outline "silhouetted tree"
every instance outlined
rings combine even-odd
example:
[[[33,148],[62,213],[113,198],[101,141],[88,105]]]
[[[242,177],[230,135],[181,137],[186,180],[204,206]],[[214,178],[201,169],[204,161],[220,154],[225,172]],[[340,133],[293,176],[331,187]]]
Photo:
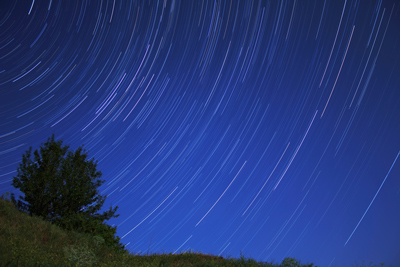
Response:
[[[117,250],[121,250],[125,247],[120,243],[120,238],[116,236],[116,228],[105,224],[105,221],[120,215],[115,214],[118,207],[99,213],[105,201],[106,197],[99,194],[98,188],[105,182],[99,179],[103,173],[97,170],[97,162],[88,158],[87,152],[81,146],[75,151],[69,150],[69,146],[62,146],[62,141],[55,141],[53,134],[39,149],[34,151],[32,157],[32,146],[22,157],[22,162],[19,166],[18,173],[13,179],[12,185],[24,194],[18,202],[18,208],[32,215],[39,216],[68,230],[74,230],[85,233],[102,236],[106,244]]]

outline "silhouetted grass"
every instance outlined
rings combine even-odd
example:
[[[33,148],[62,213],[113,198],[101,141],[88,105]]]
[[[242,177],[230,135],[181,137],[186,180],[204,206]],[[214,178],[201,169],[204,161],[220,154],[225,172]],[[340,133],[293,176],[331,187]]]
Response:
[[[244,257],[227,259],[222,257],[194,252],[186,252],[178,254],[166,254],[134,255],[125,250],[120,253],[114,251],[105,246],[104,241],[101,237],[86,235],[71,231],[66,231],[37,217],[28,215],[16,209],[15,205],[4,194],[0,199],[0,266],[116,266],[172,266],[176,267],[207,266],[213,267],[222,266],[236,266],[293,267],[310,267],[314,264],[301,264],[297,259],[287,258],[279,264],[275,263],[260,262]]]

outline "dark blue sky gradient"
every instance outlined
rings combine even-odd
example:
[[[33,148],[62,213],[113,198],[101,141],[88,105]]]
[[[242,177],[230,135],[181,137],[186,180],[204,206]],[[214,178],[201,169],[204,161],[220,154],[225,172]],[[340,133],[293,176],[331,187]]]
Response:
[[[23,153],[31,146],[35,149],[53,133],[74,149],[82,144],[96,160],[105,180],[100,192],[108,197],[105,206],[118,205],[120,217],[109,222],[118,226],[118,234],[130,251],[146,253],[151,240],[150,252],[177,252],[191,250],[234,257],[245,256],[264,261],[281,261],[286,255],[322,266],[352,264],[365,259],[400,266],[400,52],[400,3],[395,1],[125,1],[110,0],[88,1],[6,1],[0,3],[0,191],[16,192],[11,183]]]

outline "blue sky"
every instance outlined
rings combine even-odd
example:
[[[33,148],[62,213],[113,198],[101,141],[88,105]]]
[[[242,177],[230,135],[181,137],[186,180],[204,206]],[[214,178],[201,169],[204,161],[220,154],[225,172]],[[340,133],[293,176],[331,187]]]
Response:
[[[400,231],[400,137],[400,4],[393,1],[71,1],[60,3],[53,1],[2,1],[0,12],[0,190],[18,193],[11,184],[22,155],[31,146],[36,149],[53,134],[75,149],[82,144],[97,161],[105,181],[100,192],[108,197],[104,207],[119,205],[119,217],[111,220],[123,242],[132,253],[196,251],[229,257],[247,256],[260,261],[279,261],[288,256],[323,266],[347,266],[363,260],[399,265]]]

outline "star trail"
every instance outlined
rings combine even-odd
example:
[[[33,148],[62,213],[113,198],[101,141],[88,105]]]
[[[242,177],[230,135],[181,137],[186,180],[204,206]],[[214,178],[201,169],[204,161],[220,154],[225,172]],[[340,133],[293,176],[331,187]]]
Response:
[[[367,1],[351,0],[329,1],[239,1],[229,0],[147,1],[111,0],[31,1],[5,0],[0,3],[0,192],[20,193],[10,185],[23,154],[31,145],[35,150],[53,134],[74,149],[82,145],[96,161],[105,181],[100,192],[108,198],[103,208],[117,205],[120,216],[109,221],[132,253],[177,253],[189,250],[228,257],[246,256],[261,261],[280,261],[287,256],[322,266],[349,265],[362,260],[387,263],[396,266],[400,264],[400,52],[400,2],[387,0]]]

